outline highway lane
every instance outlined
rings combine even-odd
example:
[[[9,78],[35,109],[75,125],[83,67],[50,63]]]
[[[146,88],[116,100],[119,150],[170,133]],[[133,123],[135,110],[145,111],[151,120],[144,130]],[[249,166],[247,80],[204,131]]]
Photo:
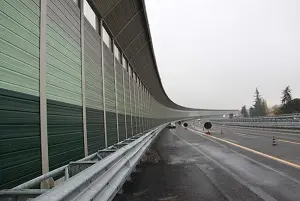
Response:
[[[272,131],[252,129],[242,128],[238,128],[231,126],[226,127],[218,125],[213,125],[211,133],[214,136],[231,141],[258,151],[295,163],[300,165],[300,134],[280,132],[281,131]],[[202,125],[200,125],[194,121],[192,123],[194,129],[198,130],[198,131],[202,132]],[[272,146],[273,140],[273,135],[275,138],[276,146]]]
[[[238,126],[229,126],[229,125],[226,127],[231,127],[243,129],[258,130],[262,131],[266,131],[271,132],[269,131],[278,132],[291,133],[300,134],[300,130],[287,129],[283,129],[267,128],[252,127]],[[214,123],[215,126],[219,125],[219,126],[223,124],[218,123],[216,124]],[[208,118],[207,121],[209,121]],[[227,125],[222,125],[225,126]]]
[[[254,192],[266,200],[300,200],[300,164],[297,164],[298,159],[294,159],[299,155],[299,145],[288,144],[288,146],[280,144],[280,146],[273,147],[269,139],[264,136],[262,137],[254,135],[237,135],[232,132],[225,131],[224,134],[218,133],[218,129],[212,129],[212,136],[210,136],[203,134],[201,126],[195,129],[190,126],[187,130],[181,127],[175,130],[173,134],[180,137],[192,147],[199,150],[214,160],[241,182]],[[291,149],[287,148],[292,145]],[[193,124],[191,121],[189,125]],[[278,154],[281,158],[277,157]]]
[[[189,122],[189,128],[184,128],[178,125],[176,129],[165,129],[160,135],[152,149],[157,153],[157,158],[155,163],[147,162],[142,171],[133,177],[133,181],[124,193],[115,200],[141,200],[145,201],[160,200],[169,200],[173,201],[186,200],[208,200],[255,201],[267,200],[265,201],[296,201],[300,200],[300,167],[293,158],[292,151],[287,148],[279,152],[279,148],[285,147],[280,143],[277,148],[271,145],[267,136],[258,137],[263,139],[255,146],[257,136],[249,134],[248,138],[243,135],[237,135],[229,129],[221,135],[218,127],[214,127],[212,137],[202,133],[202,126],[192,127],[192,122]],[[253,149],[263,145],[267,147],[256,151]],[[286,153],[286,155],[277,156],[280,152]],[[294,146],[290,143],[285,143]]]

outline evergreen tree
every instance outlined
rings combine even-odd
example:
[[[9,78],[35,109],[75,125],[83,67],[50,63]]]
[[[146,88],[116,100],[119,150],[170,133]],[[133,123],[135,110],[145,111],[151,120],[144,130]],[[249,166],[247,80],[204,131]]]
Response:
[[[294,98],[294,99],[288,102],[284,105],[281,108],[281,110],[283,114],[298,113],[300,112],[300,99],[296,98]]]
[[[241,113],[244,117],[248,117],[248,112],[245,104],[243,107],[242,105],[241,112]]]
[[[249,113],[250,117],[254,117],[255,115],[254,107],[250,107],[249,109]]]
[[[262,99],[262,108],[264,116],[268,114],[268,108],[267,103],[265,99]]]
[[[265,115],[267,111],[267,107],[266,102],[264,104],[264,101],[261,96],[258,90],[258,88],[256,88],[255,92],[255,96],[254,96],[255,98],[253,107],[252,107],[253,109],[249,108],[251,109],[251,116],[263,116]]]
[[[283,105],[284,105],[292,100],[292,98],[290,86],[287,86],[282,92],[282,96],[281,101]]]

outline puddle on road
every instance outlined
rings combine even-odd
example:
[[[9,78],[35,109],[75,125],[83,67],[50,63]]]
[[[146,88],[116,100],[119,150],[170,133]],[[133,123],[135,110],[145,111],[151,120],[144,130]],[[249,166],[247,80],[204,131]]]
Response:
[[[170,155],[169,158],[168,162],[169,161],[167,164],[173,165],[178,164],[184,164],[195,163],[201,158],[203,157],[184,157],[186,156],[181,157],[174,155]]]

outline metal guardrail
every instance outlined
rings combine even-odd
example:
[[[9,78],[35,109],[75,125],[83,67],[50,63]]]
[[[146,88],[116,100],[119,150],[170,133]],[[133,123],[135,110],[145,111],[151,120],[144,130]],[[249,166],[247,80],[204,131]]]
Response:
[[[281,128],[296,129],[300,129],[300,114],[298,113],[294,113],[292,114],[288,114],[277,116],[258,117],[246,118],[231,118],[233,119],[227,118],[219,118],[211,119],[211,122],[218,124],[230,125],[237,126],[251,127],[270,128]]]
[[[300,121],[254,121],[250,122],[234,121],[219,121],[211,120],[212,123],[219,124],[229,125],[236,126],[250,127],[269,128],[275,128],[284,129],[282,128],[289,129],[300,129]]]
[[[134,169],[139,161],[156,137],[167,124],[164,124],[144,134],[137,135],[104,150],[99,151],[83,159],[76,161],[33,179],[10,190],[4,190],[0,191],[0,200],[14,201],[21,200],[26,200],[29,198],[35,198],[36,201],[52,201],[65,200],[63,201],[76,200],[80,201],[87,200],[112,200],[124,183]],[[48,179],[59,176],[57,175],[64,175],[64,181],[56,186],[52,189],[29,189],[38,185]]]
[[[275,116],[268,116],[252,117],[248,117],[228,118],[221,118],[223,117],[218,118],[214,118],[213,120],[218,121],[228,122],[227,121],[241,122],[266,121],[300,121],[300,113],[293,113],[291,114],[287,114]]]

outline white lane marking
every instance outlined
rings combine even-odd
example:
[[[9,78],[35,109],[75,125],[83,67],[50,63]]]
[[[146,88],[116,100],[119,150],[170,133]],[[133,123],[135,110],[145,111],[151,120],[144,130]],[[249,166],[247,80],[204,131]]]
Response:
[[[245,136],[246,134],[239,133],[235,132],[233,132],[234,134],[242,136]]]
[[[234,152],[251,161],[266,168],[267,169],[268,169],[277,173],[293,181],[298,184],[300,184],[300,180],[299,180],[288,175],[284,173],[279,170],[273,168],[269,166],[255,160],[245,155],[240,153],[237,151],[232,149],[221,143],[216,141],[216,140],[210,138],[205,134],[201,132],[197,133],[196,134],[193,130],[192,132],[195,134],[205,138],[225,148],[229,149]],[[200,133],[202,134],[199,134]]]
[[[249,128],[242,129],[240,128],[230,128],[226,127],[225,129],[227,130],[234,131],[238,130],[244,132],[266,132],[272,134],[270,133],[275,133],[283,135],[299,136],[300,138],[300,132],[299,134],[287,133],[281,133],[285,131],[281,131],[281,132],[269,130],[270,131],[262,130],[257,130]]]
[[[289,143],[296,144],[300,145],[300,142],[286,141],[288,140],[277,139],[277,141],[279,141]]]
[[[297,169],[300,169],[300,165],[284,160],[267,154],[263,153],[247,147],[240,145],[239,144],[228,141],[225,140],[217,137],[211,136],[206,135],[206,138],[207,137],[213,138],[235,146],[248,151],[265,157],[277,161],[286,165],[288,165]],[[196,133],[198,135],[203,136],[206,134],[203,133],[198,131],[199,133]],[[195,133],[193,130],[191,130],[191,131]],[[201,133],[201,135],[199,134],[200,133]]]
[[[242,179],[227,168],[218,162],[207,154],[202,151],[187,141],[177,134],[171,130],[172,133],[176,136],[183,141],[192,148],[199,152],[201,154],[214,163],[230,175],[237,181],[249,189],[254,193],[264,200],[267,201],[277,201],[277,200],[262,190],[258,187],[255,187],[250,184]]]
[[[255,136],[251,134],[242,134],[244,133],[232,132],[235,134],[242,137],[249,138],[253,138],[251,139],[260,137],[262,136]]]

